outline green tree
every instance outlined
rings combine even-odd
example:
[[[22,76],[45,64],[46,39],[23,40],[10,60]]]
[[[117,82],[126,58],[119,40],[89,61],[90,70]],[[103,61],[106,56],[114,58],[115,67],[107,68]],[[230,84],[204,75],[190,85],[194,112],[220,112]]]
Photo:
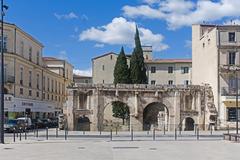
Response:
[[[114,84],[120,83],[125,84],[129,84],[130,82],[130,74],[129,69],[127,63],[127,59],[125,55],[123,47],[121,49],[120,55],[119,53],[115,66],[114,71]]]
[[[133,84],[147,84],[147,79],[146,70],[145,66],[144,61],[143,51],[141,46],[141,42],[140,40],[138,28],[136,26],[135,41],[135,47],[132,54],[130,62],[130,77]]]
[[[119,101],[114,101],[116,102],[112,102],[112,106],[113,116],[117,118],[121,118],[124,126],[125,123],[125,119],[128,119],[129,117],[129,107],[125,104],[124,103]]]
[[[124,48],[122,46],[121,50],[120,54],[119,54],[115,65],[114,72],[114,84],[120,83],[121,84],[126,84],[130,83],[130,74],[129,69],[127,63],[127,59],[124,52]],[[129,118],[129,112],[128,105],[127,107],[124,103],[117,101],[112,103],[112,108],[113,116],[117,118],[121,118],[123,120],[123,124],[124,126],[124,121],[128,116]]]

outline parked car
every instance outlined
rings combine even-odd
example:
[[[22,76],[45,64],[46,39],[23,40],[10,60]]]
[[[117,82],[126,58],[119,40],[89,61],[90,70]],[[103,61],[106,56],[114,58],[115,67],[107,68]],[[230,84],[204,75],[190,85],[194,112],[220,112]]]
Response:
[[[21,117],[17,118],[17,119],[19,127],[23,129],[23,130],[28,129],[26,130],[31,129],[33,128],[33,127],[32,123],[31,118],[27,117]]]
[[[39,119],[33,119],[32,122],[33,127],[36,128],[41,129],[39,128],[44,128],[44,123]]]
[[[7,132],[12,132],[15,130],[13,129],[18,130],[18,120],[16,119],[11,119],[7,121],[8,122],[4,124],[4,131]]]

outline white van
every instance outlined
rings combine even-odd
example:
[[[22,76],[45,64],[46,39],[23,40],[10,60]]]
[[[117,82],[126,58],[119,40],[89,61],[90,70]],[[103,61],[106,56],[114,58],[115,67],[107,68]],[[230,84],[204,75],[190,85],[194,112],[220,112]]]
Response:
[[[27,129],[31,129],[32,127],[32,123],[31,118],[27,117],[20,117],[18,118],[17,119],[18,123],[20,126],[21,127],[25,128],[26,126]]]

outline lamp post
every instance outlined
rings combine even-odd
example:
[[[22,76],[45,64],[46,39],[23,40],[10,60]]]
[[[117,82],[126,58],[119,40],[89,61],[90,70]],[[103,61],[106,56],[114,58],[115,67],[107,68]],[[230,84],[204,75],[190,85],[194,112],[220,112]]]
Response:
[[[236,73],[236,134],[238,134],[238,72],[236,71],[235,75]]]
[[[0,79],[1,83],[1,87],[0,90],[1,94],[0,113],[0,143],[4,144],[4,45],[3,28],[3,24],[4,18],[5,12],[4,14],[4,9],[7,10],[8,8],[8,6],[4,5],[4,4],[3,0],[1,0],[1,81]]]

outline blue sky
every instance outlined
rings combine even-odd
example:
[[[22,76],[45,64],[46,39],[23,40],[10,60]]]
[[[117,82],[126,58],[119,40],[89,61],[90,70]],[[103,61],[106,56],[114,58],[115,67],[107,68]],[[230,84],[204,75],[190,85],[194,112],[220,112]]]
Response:
[[[121,46],[124,46],[126,53],[131,53],[133,45],[134,27],[137,23],[141,34],[142,44],[153,45],[155,58],[191,58],[191,24],[196,23],[201,23],[204,21],[207,23],[219,23],[217,24],[230,23],[230,19],[239,24],[240,6],[240,0],[211,0],[213,1],[189,0],[5,0],[9,8],[5,17],[8,22],[15,24],[30,34],[44,44],[43,56],[53,56],[66,59],[75,66],[76,73],[89,74],[91,69],[91,58],[111,51],[119,53]]]

